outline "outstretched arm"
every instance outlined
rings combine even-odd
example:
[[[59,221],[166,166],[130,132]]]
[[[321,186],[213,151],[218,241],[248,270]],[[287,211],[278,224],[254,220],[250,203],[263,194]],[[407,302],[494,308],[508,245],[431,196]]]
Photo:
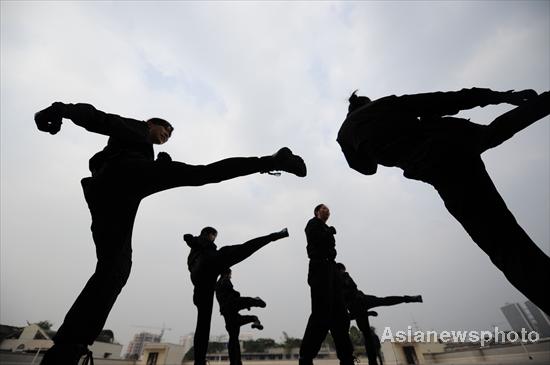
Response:
[[[452,115],[456,114],[460,111],[493,104],[507,103],[515,105],[520,105],[538,95],[534,90],[530,90],[498,92],[487,88],[471,88],[469,89],[463,89],[459,91],[424,93],[399,96],[389,96],[374,101],[365,108],[365,112],[374,113],[383,112],[410,113],[422,117]]]
[[[34,119],[39,130],[55,134],[60,130],[63,118],[71,119],[75,124],[84,128],[88,131],[105,135],[138,142],[148,142],[148,125],[144,122],[129,118],[122,117],[118,115],[105,113],[88,104],[81,103],[75,104],[67,104],[59,102],[55,102],[49,107],[36,113]]]

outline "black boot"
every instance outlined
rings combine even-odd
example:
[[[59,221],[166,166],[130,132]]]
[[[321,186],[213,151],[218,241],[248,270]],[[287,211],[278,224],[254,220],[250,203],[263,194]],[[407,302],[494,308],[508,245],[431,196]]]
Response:
[[[258,321],[259,322],[254,322],[251,326],[251,327],[259,330],[263,330],[263,328],[264,328],[262,324]]]
[[[260,297],[255,297],[257,298],[253,298],[257,301],[254,306],[256,307],[265,308],[266,306],[266,302],[261,299]]]
[[[421,295],[417,295],[415,296],[406,296],[407,300],[407,302],[415,302],[422,303],[423,301],[422,297]]]
[[[306,166],[302,158],[298,156],[293,154],[291,150],[287,147],[284,147],[271,156],[265,156],[260,158],[264,163],[264,169],[260,172],[264,173],[277,174],[272,171],[284,171],[295,175],[300,177],[304,177],[307,175],[307,171]]]

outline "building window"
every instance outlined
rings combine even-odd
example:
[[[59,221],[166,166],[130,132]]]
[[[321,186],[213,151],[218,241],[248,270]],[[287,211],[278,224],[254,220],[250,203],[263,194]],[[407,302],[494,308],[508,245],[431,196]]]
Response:
[[[146,365],[156,365],[157,363],[158,356],[158,352],[152,352],[148,354],[148,356],[147,360]]]

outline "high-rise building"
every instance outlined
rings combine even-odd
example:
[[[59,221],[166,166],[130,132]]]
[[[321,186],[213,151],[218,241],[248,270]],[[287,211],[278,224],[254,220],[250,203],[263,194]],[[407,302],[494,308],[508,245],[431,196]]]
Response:
[[[161,341],[161,337],[162,335],[145,332],[142,332],[135,335],[133,340],[129,343],[127,352],[126,357],[127,358],[139,359],[142,355],[145,344],[149,342],[158,343]]]
[[[514,332],[520,333],[524,329],[530,332],[535,330],[531,322],[528,317],[527,310],[521,307],[519,303],[515,303],[511,304],[507,304],[500,308],[506,318],[511,327]]]
[[[508,304],[500,308],[514,332],[520,333],[524,329],[529,332],[535,331],[542,337],[550,337],[550,318],[535,305],[531,301],[526,301],[524,307],[518,303]]]
[[[537,331],[541,337],[550,337],[550,317],[529,300],[525,304],[527,308],[532,315],[535,321],[535,326],[537,327]]]

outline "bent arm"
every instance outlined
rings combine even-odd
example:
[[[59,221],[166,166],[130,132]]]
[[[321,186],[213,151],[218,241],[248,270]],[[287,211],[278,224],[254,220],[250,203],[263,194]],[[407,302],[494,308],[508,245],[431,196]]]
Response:
[[[145,122],[129,118],[122,117],[118,115],[106,113],[97,109],[90,104],[78,103],[76,104],[63,104],[62,113],[62,117],[72,120],[76,125],[84,128],[88,131],[109,136],[137,142],[148,142],[148,127]]]

